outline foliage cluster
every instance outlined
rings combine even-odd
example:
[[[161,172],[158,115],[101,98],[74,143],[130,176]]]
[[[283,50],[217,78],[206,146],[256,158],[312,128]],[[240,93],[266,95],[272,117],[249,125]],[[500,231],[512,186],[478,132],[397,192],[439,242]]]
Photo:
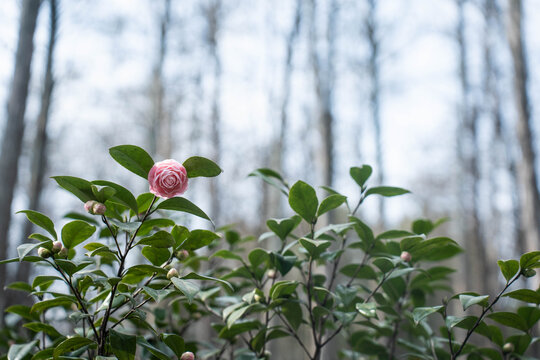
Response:
[[[527,350],[538,339],[532,335],[540,316],[540,291],[515,287],[526,283],[518,279],[532,277],[540,263],[540,250],[525,254],[518,260],[498,261],[505,282],[496,296],[467,292],[453,295],[447,281],[454,270],[439,263],[460,253],[461,247],[451,238],[430,235],[442,221],[416,220],[410,230],[388,230],[376,235],[358,216],[358,210],[366,198],[372,196],[392,197],[408,193],[404,189],[386,186],[368,187],[371,166],[350,168],[351,179],[357,184],[359,197],[357,202],[331,188],[323,187],[326,197],[320,198],[312,186],[300,180],[291,185],[271,169],[258,169],[252,173],[284,193],[294,214],[291,218],[266,220],[269,231],[258,238],[241,236],[232,226],[216,230],[188,229],[177,214],[186,213],[212,222],[203,210],[182,196],[163,200],[148,192],[135,196],[123,186],[106,180],[89,181],[71,176],[56,176],[53,180],[84,203],[105,204],[99,211],[90,211],[91,215],[71,212],[66,215],[69,220],[58,233],[54,224],[45,214],[30,210],[22,211],[30,221],[44,231],[30,235],[31,242],[18,247],[18,257],[0,262],[32,262],[37,275],[30,283],[19,282],[8,285],[10,289],[26,292],[36,301],[32,306],[18,304],[7,308],[6,327],[0,331],[0,359],[94,359],[98,360],[179,359],[190,350],[199,359],[266,359],[284,357],[269,352],[269,343],[291,337],[310,360],[322,359],[325,347],[333,340],[344,344],[331,358],[354,359],[458,359],[527,359]],[[129,144],[110,148],[110,154],[119,164],[145,179],[155,162],[143,149]],[[210,160],[193,156],[183,163],[189,179],[218,176],[222,170]],[[208,343],[189,338],[189,328],[208,318],[216,335]],[[320,225],[328,213],[338,209],[348,214],[345,222]],[[516,299],[514,308],[497,311],[494,306],[503,297]],[[447,296],[440,305],[428,306],[438,299],[436,292],[445,292]],[[459,315],[451,315],[457,301],[464,311]],[[434,318],[433,314],[440,314],[442,321]]]

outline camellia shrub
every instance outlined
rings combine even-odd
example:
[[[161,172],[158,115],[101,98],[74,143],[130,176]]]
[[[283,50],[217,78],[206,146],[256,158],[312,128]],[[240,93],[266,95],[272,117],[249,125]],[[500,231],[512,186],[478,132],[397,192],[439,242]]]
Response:
[[[68,222],[58,231],[51,218],[32,210],[20,211],[43,231],[31,235],[29,243],[18,246],[18,257],[0,262],[32,262],[36,275],[30,283],[18,282],[8,285],[10,289],[26,292],[34,301],[32,306],[14,305],[5,310],[6,327],[0,332],[1,359],[94,359],[98,360],[169,359],[288,359],[289,352],[271,354],[270,342],[296,344],[306,359],[533,359],[530,348],[537,340],[533,333],[540,316],[540,291],[522,288],[540,265],[540,250],[525,254],[518,260],[498,261],[504,281],[496,297],[472,292],[452,294],[448,279],[454,270],[440,263],[463,251],[453,239],[430,235],[442,221],[416,220],[410,230],[388,230],[376,235],[357,213],[367,196],[391,197],[409,193],[402,188],[367,185],[372,171],[368,165],[350,168],[350,176],[357,186],[356,202],[332,188],[322,187],[327,196],[320,198],[312,186],[299,180],[291,186],[281,175],[269,169],[259,169],[252,173],[284,193],[294,216],[265,221],[269,231],[257,237],[245,237],[231,227],[216,230],[188,229],[177,213],[186,213],[203,219],[214,229],[212,222],[205,212],[182,195],[196,177],[216,177],[222,170],[211,160],[193,156],[181,164],[173,159],[156,162],[142,149],[128,144],[111,148],[110,155],[122,166],[149,181],[149,192],[136,196],[121,185],[105,180],[90,181],[70,176],[52,177],[60,186],[81,200],[84,211],[67,213]],[[189,329],[201,323],[210,324],[215,333],[202,340],[192,336]],[[326,224],[327,213],[333,211],[346,221]],[[497,304],[502,297],[516,299],[510,307],[499,310]],[[328,344],[333,341],[340,344],[335,353],[329,353]],[[455,314],[454,301],[463,311]]]

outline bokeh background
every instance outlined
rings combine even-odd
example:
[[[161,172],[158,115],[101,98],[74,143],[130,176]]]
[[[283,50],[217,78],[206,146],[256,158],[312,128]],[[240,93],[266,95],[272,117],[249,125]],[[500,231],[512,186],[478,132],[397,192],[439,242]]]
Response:
[[[23,216],[14,212],[30,208],[47,213],[55,220],[83,206],[58,187],[50,175],[71,175],[91,180],[104,178],[124,184],[135,192],[147,191],[147,184],[119,166],[108,155],[109,146],[132,143],[148,150],[156,160],[202,155],[218,162],[225,171],[217,180],[193,181],[186,196],[208,212],[218,225],[233,223],[246,235],[259,235],[265,231],[264,219],[289,215],[281,195],[247,174],[262,166],[278,170],[292,182],[297,179],[332,187],[354,198],[358,196],[348,168],[368,163],[375,168],[372,183],[405,187],[413,194],[394,199],[366,201],[361,217],[377,228],[408,228],[413,218],[448,219],[441,231],[457,240],[468,252],[460,257],[455,289],[494,293],[500,281],[495,262],[539,247],[540,201],[538,192],[540,91],[540,1],[536,0],[26,0],[1,0],[0,5],[0,102],[7,105],[0,111],[1,147],[0,162],[0,258],[16,256],[16,247],[33,231]],[[30,268],[0,266],[0,300],[5,298],[3,287],[7,283],[28,278]]]

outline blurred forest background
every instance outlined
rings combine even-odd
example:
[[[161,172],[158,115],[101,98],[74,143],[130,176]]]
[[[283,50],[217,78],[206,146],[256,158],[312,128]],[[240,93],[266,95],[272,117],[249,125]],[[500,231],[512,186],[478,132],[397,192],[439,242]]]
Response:
[[[246,175],[257,168],[267,167],[280,171],[287,180],[303,179],[317,185],[327,185],[355,198],[355,186],[348,176],[348,168],[366,163],[375,167],[375,183],[405,187],[414,193],[399,199],[367,200],[362,215],[369,224],[382,228],[407,228],[414,218],[450,218],[441,231],[454,237],[466,249],[454,289],[492,293],[499,287],[495,260],[538,248],[540,241],[540,210],[538,171],[540,96],[540,2],[536,0],[42,0],[0,1],[0,101],[7,105],[0,114],[1,143],[0,166],[0,259],[16,255],[16,248],[32,231],[24,217],[13,214],[20,209],[38,209],[56,219],[82,206],[47,177],[54,175],[71,175],[91,180],[105,177],[138,192],[147,191],[147,184],[116,165],[108,155],[108,147],[121,144],[142,145],[157,160],[201,155],[215,160],[226,171],[216,180],[193,180],[186,196],[201,206],[220,225],[235,223],[245,235],[265,232],[264,219],[289,215],[279,192]],[[28,278],[30,268],[0,266],[0,314],[5,305],[5,283]],[[12,295],[7,302],[21,301]]]

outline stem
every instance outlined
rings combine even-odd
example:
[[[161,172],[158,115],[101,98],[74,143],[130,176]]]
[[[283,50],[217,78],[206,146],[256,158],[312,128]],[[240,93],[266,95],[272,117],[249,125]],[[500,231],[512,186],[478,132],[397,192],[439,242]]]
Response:
[[[481,314],[472,328],[468,330],[467,334],[465,338],[457,352],[452,356],[452,360],[456,359],[462,351],[468,340],[474,331],[479,325],[489,310],[495,305],[506,290],[521,276],[521,271],[510,281],[504,287],[489,306],[483,310]]]
[[[109,304],[107,308],[103,317],[102,322],[100,329],[100,335],[98,343],[98,355],[105,355],[105,349],[107,333],[108,333],[107,327],[109,318],[111,314],[113,302],[117,291],[118,283],[117,283],[112,287],[110,295]],[[120,265],[117,273],[117,277],[122,277],[128,252],[132,249],[132,245],[142,225],[149,215],[152,207],[157,199],[157,196],[154,197],[141,222],[141,223],[134,233],[129,241],[126,241],[126,245],[124,254],[121,257]],[[116,242],[116,237],[112,236],[115,238]]]
[[[305,352],[310,359],[311,357],[310,353],[309,351],[296,332],[289,324],[286,320],[282,315],[282,314],[278,312],[278,315],[282,321],[286,326],[289,331],[289,332],[297,341]]]

